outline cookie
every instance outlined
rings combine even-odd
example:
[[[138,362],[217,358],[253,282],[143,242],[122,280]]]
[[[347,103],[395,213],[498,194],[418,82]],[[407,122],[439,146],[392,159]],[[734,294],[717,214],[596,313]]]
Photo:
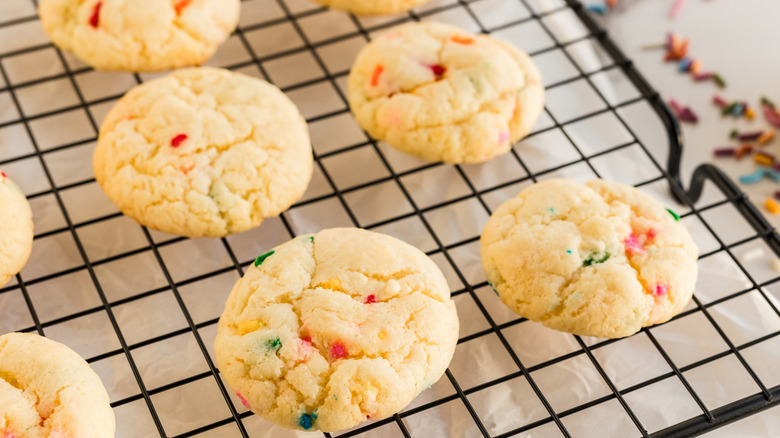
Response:
[[[157,71],[199,65],[209,59],[237,26],[241,0],[41,0],[38,9],[41,22],[45,31],[57,46],[74,54],[85,63],[102,70],[139,71]]]
[[[303,195],[312,176],[313,161],[307,125],[294,104],[277,88],[263,81],[226,70],[211,68],[192,68],[178,71],[170,75],[147,82],[132,89],[110,110],[101,127],[93,162],[95,177],[107,195],[122,212],[142,224],[161,231],[192,237],[219,237],[256,227],[267,217],[279,215]]]
[[[22,191],[9,179],[5,173],[0,172],[0,216],[0,288],[4,285],[15,275],[20,271],[30,256],[33,240],[33,225],[31,207]]]
[[[393,14],[407,11],[415,7],[429,2],[431,0],[314,0],[331,8],[350,12],[357,15],[382,15]]]
[[[512,143],[528,135],[543,109],[544,94],[539,71],[529,56],[511,45],[486,35],[473,35],[452,26],[431,22],[407,24],[392,28],[363,48],[353,66],[348,79],[348,96],[351,109],[360,125],[375,139],[382,140],[402,151],[430,161],[443,161],[449,163],[472,163],[483,162],[509,151]]]
[[[554,179],[538,183],[525,189],[516,197],[504,203],[491,216],[480,238],[482,262],[489,282],[505,304],[520,315],[554,329],[581,335],[609,338],[628,336],[647,326],[665,322],[681,311],[690,301],[696,283],[698,250],[686,228],[677,222],[678,216],[635,188],[614,182],[594,180],[583,185],[570,180]]]
[[[115,431],[115,418],[109,403],[109,397],[98,376],[80,356],[63,344],[33,334],[10,333],[0,336],[0,435],[6,438],[113,438]]]
[[[334,431],[352,427],[366,420],[379,420],[400,411],[418,394],[441,377],[452,358],[458,335],[458,318],[446,281],[437,266],[421,251],[392,237],[355,228],[340,228],[321,231],[315,235],[299,237],[259,256],[231,292],[219,322],[215,351],[219,370],[245,406],[266,419],[291,429]]]

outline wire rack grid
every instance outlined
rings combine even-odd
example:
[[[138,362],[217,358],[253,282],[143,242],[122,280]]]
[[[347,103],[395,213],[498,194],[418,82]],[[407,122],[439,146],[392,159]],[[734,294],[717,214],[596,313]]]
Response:
[[[117,417],[119,437],[164,436],[293,436],[250,414],[222,382],[211,352],[217,320],[229,289],[255,256],[295,235],[333,226],[358,226],[394,235],[421,248],[440,265],[450,284],[462,324],[456,355],[445,376],[398,415],[328,436],[655,436],[687,436],[703,433],[778,403],[780,379],[773,364],[780,360],[780,316],[776,304],[778,275],[740,254],[759,247],[778,254],[778,236],[731,182],[711,166],[698,169],[689,193],[678,184],[681,143],[676,125],[658,96],[576,1],[530,0],[435,0],[411,13],[383,19],[363,19],[325,9],[303,0],[244,0],[240,27],[209,63],[260,77],[277,84],[298,104],[310,125],[316,161],[314,180],[305,197],[287,212],[252,231],[224,239],[190,240],[146,229],[123,217],[103,196],[92,175],[90,163],[100,120],[111,105],[129,88],[155,75],[98,73],[51,45],[40,29],[33,0],[4,0],[0,13],[0,166],[22,186],[34,209],[36,232],[33,254],[27,267],[0,291],[0,332],[34,332],[62,341],[84,356],[105,382]],[[530,183],[551,177],[608,178],[635,185],[677,207],[702,251],[696,297],[684,312],[666,324],[618,341],[582,338],[544,329],[509,312],[487,286],[479,261],[478,236],[492,209]],[[528,51],[543,70],[548,97],[545,112],[534,131],[505,156],[481,165],[455,166],[419,162],[370,139],[354,124],[345,99],[345,78],[354,55],[375,33],[402,21],[435,19],[507,39]]]

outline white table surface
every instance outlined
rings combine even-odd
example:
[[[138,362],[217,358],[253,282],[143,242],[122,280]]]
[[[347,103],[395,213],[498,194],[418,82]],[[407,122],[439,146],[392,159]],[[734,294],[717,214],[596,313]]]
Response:
[[[600,20],[620,47],[655,89],[661,93],[665,101],[672,98],[684,105],[688,105],[700,116],[699,124],[682,124],[685,144],[682,172],[686,186],[695,167],[704,162],[714,162],[735,180],[741,175],[755,172],[756,164],[748,158],[738,162],[730,158],[713,159],[712,151],[715,147],[733,144],[727,136],[734,127],[741,131],[767,129],[769,125],[759,111],[760,96],[766,96],[780,105],[780,0],[687,0],[676,20],[668,17],[674,0],[621,0],[617,8]],[[663,41],[666,32],[675,32],[690,39],[689,56],[701,60],[705,71],[717,71],[727,80],[727,88],[720,90],[711,82],[695,83],[689,75],[678,73],[675,63],[663,63],[663,50],[650,51],[641,49],[642,44]],[[770,437],[780,433],[780,409],[777,407],[705,435],[709,437]],[[751,123],[744,119],[723,118],[710,100],[716,92],[728,100],[746,100],[757,110],[757,116]],[[740,185],[775,227],[780,227],[780,216],[770,216],[763,207],[764,200],[780,188],[780,184],[766,180],[756,185]],[[771,153],[780,156],[780,137],[765,147]],[[598,0],[582,0],[587,4]]]

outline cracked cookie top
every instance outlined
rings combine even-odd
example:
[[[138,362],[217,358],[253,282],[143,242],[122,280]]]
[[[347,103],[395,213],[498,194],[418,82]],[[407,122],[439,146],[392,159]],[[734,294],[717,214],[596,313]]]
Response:
[[[407,11],[415,7],[426,3],[431,0],[313,0],[334,9],[344,10],[359,15],[382,15],[393,14]]]
[[[403,409],[416,395],[439,379],[451,360],[458,337],[458,318],[446,281],[437,266],[421,251],[392,237],[359,229],[342,228],[325,230],[311,236],[298,237],[260,256],[232,290],[220,321],[215,346],[216,358],[221,373],[247,408],[275,423],[293,429],[332,431],[350,428],[366,420],[382,419]]]
[[[115,426],[114,414],[109,404],[109,397],[98,376],[80,356],[64,345],[37,335],[17,333],[11,333],[0,336],[0,436],[7,438],[114,438]]]
[[[238,23],[240,0],[41,0],[39,7],[39,15],[44,29],[56,45],[75,54],[78,58],[98,69],[129,71],[157,71],[199,65],[209,59],[220,45],[226,40]]]
[[[686,228],[678,222],[678,216],[635,188],[614,182],[595,180],[582,184],[570,180],[554,179],[534,184],[503,204],[491,216],[481,236],[481,258],[489,281],[504,303],[520,315],[554,329],[581,335],[615,338],[631,335],[643,327],[665,322],[682,310],[690,300],[696,283],[698,250]]]
[[[14,275],[20,271],[30,256],[33,240],[33,225],[32,214],[30,205],[22,191],[7,176],[4,172],[0,171],[0,222],[0,287],[6,284]]]
[[[482,162],[508,152],[512,144],[529,133],[543,109],[544,93],[538,69],[528,55],[509,44],[485,35],[473,35],[453,26],[432,22],[422,22],[401,25],[390,29],[367,45],[358,55],[348,78],[348,94],[350,106],[358,122],[371,136],[407,153],[432,161],[442,161],[450,163],[469,163]]]
[[[211,68],[192,68],[178,71],[170,75],[147,82],[132,89],[111,109],[101,127],[93,162],[95,177],[111,200],[126,214],[142,224],[162,231],[192,237],[219,237],[257,227],[264,218],[279,215],[303,195],[312,175],[313,159],[306,123],[292,102],[277,88],[263,81],[226,70]]]

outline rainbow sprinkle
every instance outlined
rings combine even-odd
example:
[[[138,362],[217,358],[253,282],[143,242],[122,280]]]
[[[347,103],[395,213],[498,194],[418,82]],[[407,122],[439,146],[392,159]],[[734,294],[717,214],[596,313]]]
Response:
[[[258,267],[263,264],[264,261],[269,257],[275,253],[275,250],[271,250],[263,254],[256,258],[256,259],[253,266]]]

